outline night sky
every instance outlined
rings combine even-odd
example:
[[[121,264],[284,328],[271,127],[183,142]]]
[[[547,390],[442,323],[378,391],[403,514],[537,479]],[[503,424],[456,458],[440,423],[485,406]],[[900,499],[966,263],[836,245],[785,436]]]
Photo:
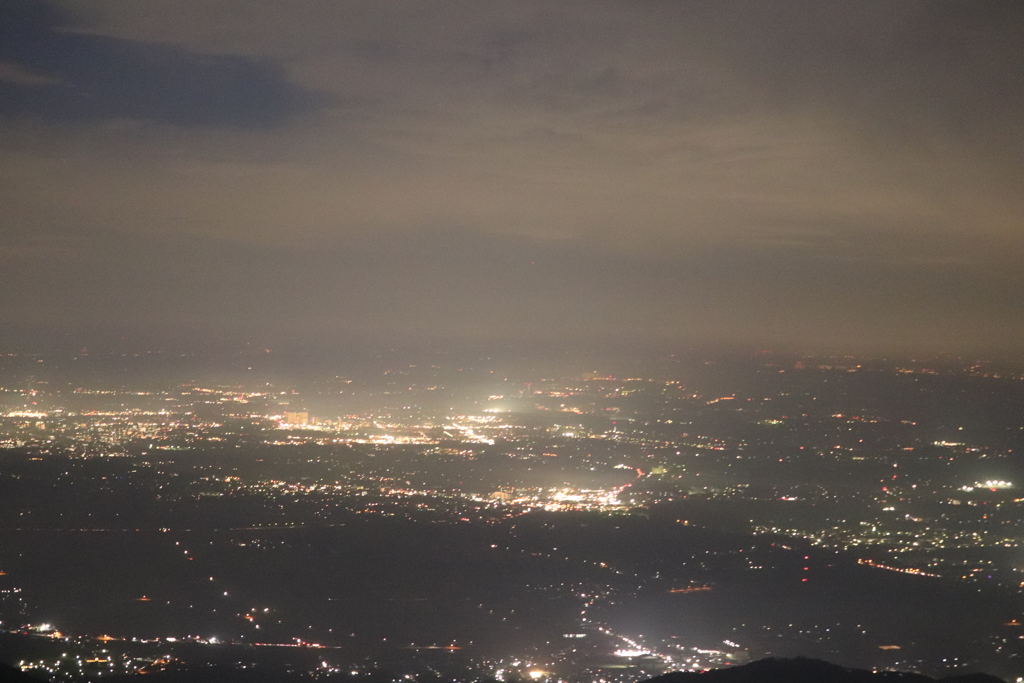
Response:
[[[572,1],[232,0],[2,0],[0,24],[0,348],[123,342],[149,348],[187,344],[339,344],[385,341],[550,344],[724,344],[879,352],[955,351],[997,353],[1019,350],[1024,320],[1024,2],[1009,1],[691,0]]]

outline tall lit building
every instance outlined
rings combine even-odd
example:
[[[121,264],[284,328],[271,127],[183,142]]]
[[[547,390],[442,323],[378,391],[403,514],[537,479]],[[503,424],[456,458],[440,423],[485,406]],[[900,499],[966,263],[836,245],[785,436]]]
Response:
[[[308,412],[286,412],[284,414],[284,422],[290,425],[297,426],[307,426],[309,423],[309,417]]]

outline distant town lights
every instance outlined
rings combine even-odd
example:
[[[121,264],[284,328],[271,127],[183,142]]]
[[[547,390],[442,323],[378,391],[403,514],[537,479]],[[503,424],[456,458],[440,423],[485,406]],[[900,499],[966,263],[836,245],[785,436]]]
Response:
[[[1002,480],[988,480],[984,482],[976,482],[972,485],[966,485],[961,487],[960,490],[967,492],[982,488],[990,489],[992,490],[1013,488],[1013,484],[1011,482]]]

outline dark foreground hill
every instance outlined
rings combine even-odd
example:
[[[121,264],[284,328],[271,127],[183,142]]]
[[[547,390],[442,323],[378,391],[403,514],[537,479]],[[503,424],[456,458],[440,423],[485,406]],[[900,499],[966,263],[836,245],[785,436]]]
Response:
[[[0,662],[0,683],[45,683],[43,679],[31,676],[22,672],[21,670]]]
[[[819,660],[803,658],[789,659],[769,658],[741,666],[702,672],[672,672],[650,679],[644,683],[1004,683],[1001,679],[985,674],[968,674],[936,679],[919,674],[903,672],[874,672],[846,668]]]

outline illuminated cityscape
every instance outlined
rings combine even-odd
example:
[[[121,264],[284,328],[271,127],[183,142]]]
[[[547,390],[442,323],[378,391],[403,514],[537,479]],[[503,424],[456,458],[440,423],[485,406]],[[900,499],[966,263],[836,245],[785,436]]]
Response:
[[[9,357],[3,400],[0,606],[6,651],[25,651],[19,666],[55,680],[220,666],[343,677],[590,681],[631,681],[661,672],[736,665],[766,656],[812,655],[853,666],[942,673],[977,668],[1018,676],[1024,596],[1022,473],[1011,457],[1024,435],[1020,373],[951,360],[922,363],[762,355],[728,370],[693,359],[653,361],[643,373],[497,377],[484,359],[470,369],[410,364],[377,372],[257,386],[178,385],[92,389],[64,384],[30,366],[31,358]],[[965,393],[983,403],[953,423],[930,407]],[[917,609],[943,600],[949,616],[917,621]],[[992,402],[1009,401],[996,417]]]
[[[798,680],[820,683],[1024,683],[1024,0],[512,0],[140,0],[0,0],[0,682],[305,683],[757,683]]]

